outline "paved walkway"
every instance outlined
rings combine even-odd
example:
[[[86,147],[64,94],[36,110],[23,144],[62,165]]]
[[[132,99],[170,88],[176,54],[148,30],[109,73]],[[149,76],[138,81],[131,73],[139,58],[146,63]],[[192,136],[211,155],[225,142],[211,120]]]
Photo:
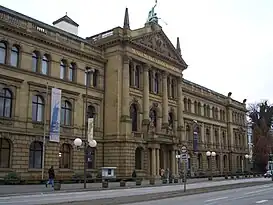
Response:
[[[46,193],[27,195],[18,196],[0,197],[0,204],[7,205],[29,205],[56,204],[72,202],[88,201],[88,204],[90,204],[90,201],[98,199],[105,199],[109,198],[120,197],[141,196],[147,194],[162,194],[167,192],[178,191],[183,190],[183,186],[160,186],[156,187],[135,188],[125,189],[110,190],[96,191],[72,192],[66,193],[62,193],[58,192],[46,194]],[[193,189],[210,187],[228,185],[244,183],[262,182],[269,182],[269,179],[259,178],[255,178],[251,179],[240,179],[236,180],[214,181],[210,181],[191,184],[187,184],[187,190]]]
[[[44,193],[53,192],[52,188],[49,185],[47,188],[43,185],[39,184],[41,185],[0,185],[0,196],[15,195],[19,195],[29,193],[27,194],[34,193]],[[78,191],[83,190],[83,183],[79,183],[75,184],[62,184],[61,186],[61,190],[64,191]],[[98,190],[102,189],[102,183],[87,183],[87,189],[85,190],[92,191]],[[189,179],[188,178],[187,183],[191,184],[192,183],[196,183],[205,182],[209,180],[206,178],[200,178],[198,179]],[[109,182],[109,189],[114,189],[121,188],[119,182]],[[129,187],[131,188],[136,187],[135,182],[127,182],[125,187]],[[148,180],[144,180],[141,186],[144,187],[151,186]],[[156,180],[155,185],[156,186],[163,186],[162,181],[160,180]],[[214,178],[213,181],[220,181],[225,179],[222,177],[218,177],[218,178]]]

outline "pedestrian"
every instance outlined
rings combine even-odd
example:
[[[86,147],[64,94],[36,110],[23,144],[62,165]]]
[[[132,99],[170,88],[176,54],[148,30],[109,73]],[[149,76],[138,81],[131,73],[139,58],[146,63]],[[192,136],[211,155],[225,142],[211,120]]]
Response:
[[[53,166],[51,166],[51,167],[48,171],[48,182],[47,180],[46,187],[48,186],[49,183],[53,188],[54,186],[54,182],[55,174]]]

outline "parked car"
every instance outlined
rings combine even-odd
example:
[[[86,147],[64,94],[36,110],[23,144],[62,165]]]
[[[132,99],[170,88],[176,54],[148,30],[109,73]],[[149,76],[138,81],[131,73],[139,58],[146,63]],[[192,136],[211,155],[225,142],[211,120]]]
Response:
[[[264,178],[270,178],[272,176],[272,172],[273,171],[269,170],[264,174]]]

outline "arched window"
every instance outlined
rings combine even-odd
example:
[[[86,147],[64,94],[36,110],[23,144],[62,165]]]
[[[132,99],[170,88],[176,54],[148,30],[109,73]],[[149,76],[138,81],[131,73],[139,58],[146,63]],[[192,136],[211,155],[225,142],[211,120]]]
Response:
[[[154,127],[157,127],[157,114],[156,110],[152,108],[150,111],[150,120]]]
[[[200,152],[198,155],[198,169],[202,169],[202,155]]]
[[[134,86],[133,79],[134,76],[133,75],[134,71],[133,73],[133,66],[131,62],[129,64],[129,84],[130,86]]]
[[[226,118],[225,114],[225,111],[223,111],[223,118],[224,122]]]
[[[61,59],[60,66],[60,77],[61,79],[65,79],[66,71],[66,64],[63,59],[62,61]]]
[[[207,109],[206,113],[208,118],[209,116],[210,118],[210,108],[208,104],[206,108]]]
[[[174,98],[175,96],[175,81],[173,78],[171,81],[171,97]]]
[[[12,46],[10,56],[10,65],[14,67],[18,67],[19,57],[19,51],[18,47],[14,46]]]
[[[236,162],[237,166],[237,170],[239,170],[241,168],[240,163],[240,159],[238,155],[236,158],[237,164]]]
[[[33,52],[32,55],[32,70],[33,72],[37,72],[38,70],[38,64],[39,66],[38,61],[39,57],[37,52]]]
[[[149,91],[152,92],[153,90],[152,84],[153,85],[152,83],[153,79],[153,75],[152,71],[149,70]]]
[[[186,139],[189,140],[191,139],[191,130],[189,125],[187,125],[186,128]]]
[[[70,81],[74,81],[75,75],[74,77],[75,73],[75,66],[77,66],[73,63],[71,63],[68,70],[68,80]]]
[[[131,103],[130,110],[130,117],[132,121],[132,131],[135,132],[138,130],[138,116],[137,105],[133,103],[132,105]]]
[[[184,111],[188,111],[187,98],[184,98],[183,103],[184,101]]]
[[[95,169],[96,167],[96,148],[95,148],[88,146],[87,151],[87,168],[90,169]]]
[[[96,69],[93,73],[93,87],[97,87],[98,85],[98,77],[99,71],[97,70]]]
[[[206,132],[206,137],[207,143],[211,143],[210,136],[210,131],[207,127]]]
[[[140,170],[143,168],[142,157],[142,155],[143,149],[139,147],[135,150],[135,169]]]
[[[59,168],[61,168],[70,169],[71,167],[71,160],[72,162],[71,156],[72,158],[71,151],[71,146],[68,144],[64,144],[66,143],[62,144],[61,148],[60,149],[59,157],[60,159],[59,164]]]
[[[169,112],[168,119],[168,126],[173,129],[174,127],[174,120],[173,113],[171,112]]]
[[[0,42],[0,62],[1,64],[5,64],[6,62],[6,60],[7,56],[6,58],[7,54],[7,47],[6,43],[2,42]]]
[[[72,117],[72,106],[70,102],[68,101],[64,101],[62,102],[61,113],[61,124],[64,125],[71,125]]]
[[[217,154],[215,158],[216,162],[216,169],[219,170],[220,168],[220,156],[218,155]]]
[[[96,111],[94,106],[90,105],[89,104],[87,111],[87,117],[90,118],[95,118]]]
[[[188,99],[188,111],[191,112],[191,107],[192,103],[190,99]]]
[[[157,95],[159,92],[159,74],[157,73],[155,73],[155,77],[154,82],[155,83],[154,87],[154,91]]]
[[[212,118],[215,118],[215,109],[216,108],[212,107]]]
[[[43,143],[41,142],[35,141],[31,143],[29,150],[29,168],[33,168],[38,169],[42,168],[42,159],[43,147]]]
[[[49,67],[49,59],[47,55],[44,55],[42,59],[42,66],[41,73],[45,75],[48,75]]]
[[[194,105],[194,110],[195,114],[198,114],[198,104],[195,100]]]
[[[206,118],[207,114],[207,107],[206,109],[207,105],[205,103],[203,106],[204,115]]]
[[[215,108],[215,119],[219,119],[218,118],[219,113],[218,108]]]
[[[214,130],[215,143],[219,143],[219,133],[217,129]]]
[[[198,102],[198,114],[201,115],[201,104],[202,103]]]
[[[223,131],[222,134],[223,141],[223,145],[226,145],[226,138],[225,131]]]
[[[36,95],[32,97],[32,121],[41,122],[44,120],[44,100],[41,96],[37,95]]]
[[[224,155],[223,160],[224,169],[228,168],[227,167],[227,157],[228,156]]]
[[[2,138],[0,138],[0,168],[10,168],[10,162],[11,146],[10,141],[6,139]]]
[[[140,67],[138,64],[135,68],[135,85],[138,89],[140,86]]]
[[[3,89],[1,89],[0,96],[0,117],[5,117],[9,118],[11,117],[12,109],[12,93],[9,89],[5,88]]]

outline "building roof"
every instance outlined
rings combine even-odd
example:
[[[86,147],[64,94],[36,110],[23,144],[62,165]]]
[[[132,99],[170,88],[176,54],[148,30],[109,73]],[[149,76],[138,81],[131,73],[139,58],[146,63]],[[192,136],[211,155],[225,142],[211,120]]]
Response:
[[[54,25],[63,21],[68,23],[77,27],[80,25],[78,24],[69,17],[68,18],[67,13],[66,15],[53,22],[53,26]]]

